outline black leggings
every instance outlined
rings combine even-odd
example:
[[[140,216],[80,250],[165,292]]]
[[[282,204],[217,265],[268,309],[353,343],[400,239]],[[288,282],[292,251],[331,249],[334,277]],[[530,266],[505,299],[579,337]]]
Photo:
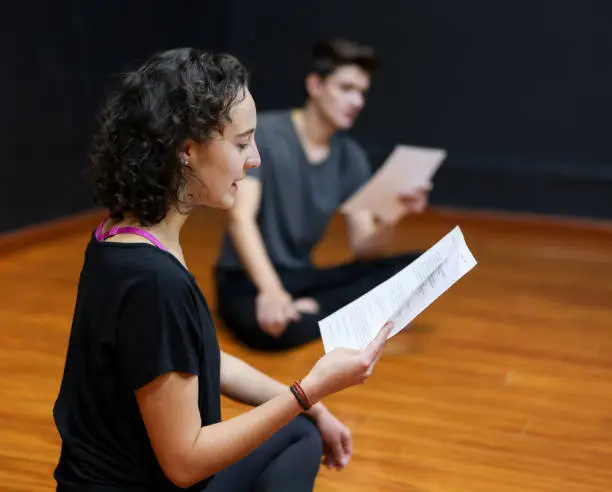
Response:
[[[320,433],[314,423],[304,416],[299,416],[288,424],[266,441],[258,448],[241,460],[218,473],[205,488],[205,492],[312,492],[322,459],[323,445]]]
[[[218,314],[235,337],[241,342],[251,348],[259,350],[284,350],[305,344],[321,337],[317,322],[355,299],[398,272],[417,258],[420,254],[412,253],[369,261],[357,261],[330,268],[319,268],[313,267],[289,270],[276,269],[285,288],[294,298],[311,297],[318,302],[320,310],[316,315],[302,313],[299,321],[289,323],[286,329],[280,337],[274,337],[264,332],[257,322],[255,308],[257,289],[246,274],[241,271],[215,270]]]
[[[241,460],[216,474],[207,484],[202,492],[312,492],[323,454],[323,445],[321,435],[315,424],[305,416],[300,415],[274,434],[261,445]],[[57,483],[56,492],[87,492],[150,491],[150,488],[131,485],[119,486],[108,486],[95,484],[65,485]],[[198,490],[196,484],[188,490]]]

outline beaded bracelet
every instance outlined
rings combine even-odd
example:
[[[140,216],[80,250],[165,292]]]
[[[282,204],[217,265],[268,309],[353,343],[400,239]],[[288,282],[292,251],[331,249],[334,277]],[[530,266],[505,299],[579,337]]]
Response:
[[[291,384],[290,390],[297,400],[302,408],[306,411],[310,409],[312,405],[308,397],[303,389],[301,385],[301,380],[297,380],[292,386]]]

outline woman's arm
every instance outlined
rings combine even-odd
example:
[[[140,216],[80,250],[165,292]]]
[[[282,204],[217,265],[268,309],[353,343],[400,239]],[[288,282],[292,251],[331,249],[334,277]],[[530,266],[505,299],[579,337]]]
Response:
[[[135,391],[136,399],[154,451],[161,468],[169,479],[178,486],[187,487],[212,475],[243,458],[298,415],[303,410],[289,389],[245,413],[226,421],[202,427],[198,406],[198,377],[193,374],[168,372]],[[385,326],[364,350],[337,349],[323,356],[314,366],[302,382],[302,387],[311,403],[316,403],[325,396],[364,382],[370,375],[381,354],[392,328],[390,324]]]
[[[238,358],[222,351],[221,356],[221,392],[226,396],[238,402],[253,406],[258,406],[276,397],[289,391],[289,387],[265,374]],[[325,409],[322,403],[316,403],[308,412],[302,412],[316,419]]]
[[[289,388],[283,384],[259,371],[243,361],[229,354],[221,352],[221,390],[224,395],[237,401],[254,406],[260,405],[286,392]],[[350,430],[335,417],[320,401],[303,413],[311,417],[319,429],[324,445],[325,464],[329,467],[335,467],[340,470],[349,464],[352,454],[352,440]]]
[[[171,372],[160,377],[136,392],[137,401],[154,451],[164,473],[178,487],[188,487],[222,470],[245,456],[300,413],[302,409],[293,394],[288,390],[254,409],[225,422],[202,427],[198,406],[198,377],[194,375]],[[313,392],[305,381],[302,386],[306,392]]]

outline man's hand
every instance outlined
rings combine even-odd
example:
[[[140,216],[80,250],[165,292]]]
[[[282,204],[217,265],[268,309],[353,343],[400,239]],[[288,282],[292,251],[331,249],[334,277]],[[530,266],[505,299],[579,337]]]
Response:
[[[263,291],[259,293],[256,299],[256,315],[257,321],[263,331],[274,337],[278,337],[285,331],[287,324],[300,319],[300,313],[294,303],[290,294],[283,290],[276,290],[272,291]]]
[[[320,307],[317,301],[312,298],[306,297],[304,298],[299,298],[294,301],[294,305],[299,312],[309,314],[316,314],[320,311]]]
[[[321,434],[324,445],[324,456],[323,463],[328,469],[335,468],[340,471],[347,466],[352,456],[353,450],[353,444],[350,430],[335,417],[330,411],[323,407],[319,412],[315,414],[314,418]]]
[[[362,210],[350,214],[346,216],[348,227],[349,242],[351,249],[357,257],[364,259],[379,257],[384,249],[391,243],[396,224],[396,219],[390,220],[385,217],[378,217],[372,211]],[[396,197],[405,208],[406,214],[423,212],[427,205],[429,193],[431,186],[417,188]]]
[[[408,213],[422,213],[425,209],[428,202],[428,198],[431,187],[419,187],[412,191],[404,194],[400,194],[399,198],[403,205],[405,206]]]

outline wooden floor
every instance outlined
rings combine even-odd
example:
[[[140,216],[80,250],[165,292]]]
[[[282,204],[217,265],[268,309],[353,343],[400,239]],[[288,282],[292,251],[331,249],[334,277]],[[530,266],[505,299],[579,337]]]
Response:
[[[497,220],[477,216],[434,213],[404,223],[392,250],[427,248],[458,223],[479,265],[420,316],[412,329],[392,339],[372,378],[364,385],[328,399],[327,405],[353,429],[356,455],[344,473],[321,471],[316,491],[523,492],[612,491],[612,228],[589,229],[560,224]],[[51,413],[60,380],[82,252],[96,218],[83,221],[73,235],[24,246],[0,249],[0,362],[3,375],[0,385],[0,489],[33,492],[53,489],[52,475],[59,444]],[[191,219],[185,237],[185,253],[209,301],[214,304],[209,273],[220,237],[221,215],[207,211]],[[222,347],[286,382],[304,375],[323,352],[319,342],[293,353],[273,356],[252,353],[239,347],[219,328]],[[346,259],[346,247],[341,228],[335,223],[316,257],[323,264]],[[243,411],[243,407],[224,400],[224,419]]]

